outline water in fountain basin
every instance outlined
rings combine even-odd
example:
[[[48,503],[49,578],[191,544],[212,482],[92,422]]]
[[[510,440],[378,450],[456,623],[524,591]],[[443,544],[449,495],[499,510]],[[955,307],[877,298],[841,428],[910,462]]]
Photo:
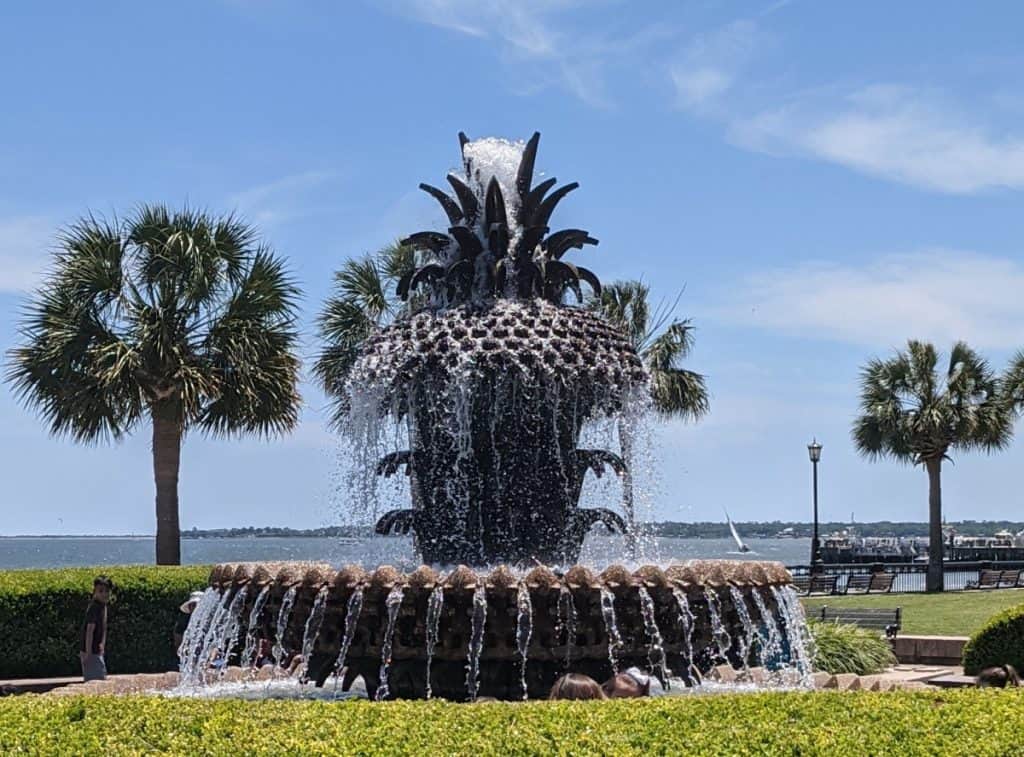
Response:
[[[559,625],[563,627],[565,631],[566,645],[564,665],[567,670],[570,666],[572,659],[572,651],[577,631],[577,613],[572,593],[565,586],[560,591],[558,603]]]
[[[527,684],[526,680],[528,648],[532,634],[533,623],[532,614],[532,602],[528,588],[525,583],[520,582],[517,591],[517,621],[516,634],[517,648],[520,658],[520,679],[522,690],[522,699],[527,700]]]
[[[602,586],[600,590],[601,594],[601,610],[608,639],[608,655],[613,674],[618,674],[617,652],[622,643],[621,635],[618,628],[614,604],[614,594],[606,587]]]
[[[254,603],[249,616],[246,634],[246,641],[240,661],[240,665],[244,667],[254,667],[257,661],[258,651],[258,642],[259,620],[270,594],[270,584],[261,590]]]
[[[182,643],[178,650],[179,658],[180,679],[182,683],[195,683],[197,664],[200,658],[204,640],[215,615],[220,608],[221,593],[215,588],[208,588],[203,595],[193,611],[188,625],[184,634]]]
[[[292,586],[287,591],[283,597],[277,620],[276,627],[277,632],[274,646],[272,652],[276,667],[281,667],[284,661],[283,659],[285,651],[283,643],[284,635],[287,629],[288,624],[297,594],[298,586]]]
[[[683,637],[686,650],[686,676],[693,682],[700,680],[693,675],[693,636],[695,619],[689,605],[689,601],[684,591],[678,587],[673,587],[673,594],[679,610],[678,620],[683,633]]]
[[[302,661],[296,676],[299,680],[304,680],[308,669],[310,658],[326,612],[326,603],[328,592],[328,587],[324,586],[318,592],[305,625],[302,643]]]
[[[355,636],[357,622],[362,608],[364,591],[363,586],[359,585],[354,590],[347,603],[344,632],[338,656],[334,665],[335,675],[334,689],[337,693],[341,675],[345,665],[347,655]]]
[[[715,643],[719,658],[722,663],[729,664],[728,654],[732,644],[732,639],[722,620],[720,601],[714,589],[706,588],[704,593],[707,600],[712,629],[712,636]]]
[[[437,586],[432,591],[428,601],[426,624],[426,698],[430,699],[432,694],[431,679],[431,669],[434,650],[439,640],[441,612],[444,600],[443,586]]]
[[[385,601],[387,613],[387,624],[382,643],[380,677],[380,684],[378,688],[376,697],[378,701],[385,700],[390,694],[388,678],[393,646],[395,625],[397,617],[404,594],[404,586],[398,585],[391,589]]]
[[[667,667],[666,658],[662,636],[656,622],[655,613],[655,606],[652,598],[645,587],[640,586],[638,590],[641,604],[641,612],[648,640],[648,659],[651,670],[658,676],[664,690],[668,690],[670,672]]]
[[[467,679],[466,683],[470,701],[476,700],[479,683],[479,676],[480,658],[483,646],[487,609],[487,602],[485,586],[481,584],[475,589],[473,597],[471,636],[468,650]]]

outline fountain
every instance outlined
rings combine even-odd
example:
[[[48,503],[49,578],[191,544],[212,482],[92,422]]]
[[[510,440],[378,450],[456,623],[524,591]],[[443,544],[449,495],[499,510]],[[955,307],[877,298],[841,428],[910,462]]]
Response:
[[[581,283],[600,292],[596,275],[563,259],[567,251],[598,243],[583,229],[550,232],[549,221],[557,203],[578,185],[555,188],[555,178],[532,184],[539,133],[523,145],[497,140],[470,141],[460,133],[463,171],[447,176],[455,197],[427,184],[420,187],[438,200],[449,220],[447,233],[425,230],[403,241],[417,251],[418,265],[397,284],[409,310],[362,342],[343,391],[351,443],[361,456],[380,446],[384,428],[397,428],[409,447],[366,462],[367,473],[390,476],[404,466],[410,479],[411,508],[387,511],[376,523],[378,533],[411,533],[425,565],[408,574],[386,565],[375,569],[287,563],[217,566],[182,643],[182,685],[203,684],[212,659],[249,665],[258,644],[271,648],[278,667],[301,655],[297,675],[322,688],[331,678],[344,692],[360,677],[370,698],[519,699],[545,697],[555,679],[569,669],[602,680],[630,665],[648,669],[663,686],[693,686],[720,664],[747,671],[760,665],[797,684],[810,673],[805,631],[789,573],[778,563],[708,561],[633,570],[615,564],[599,572],[576,563],[586,533],[597,523],[623,533],[625,521],[611,509],[579,507],[584,477],[608,468],[623,476],[629,463],[608,450],[580,448],[581,433],[587,423],[627,415],[644,402],[647,378],[642,363],[623,333],[591,311],[565,303],[569,294],[582,301]]]

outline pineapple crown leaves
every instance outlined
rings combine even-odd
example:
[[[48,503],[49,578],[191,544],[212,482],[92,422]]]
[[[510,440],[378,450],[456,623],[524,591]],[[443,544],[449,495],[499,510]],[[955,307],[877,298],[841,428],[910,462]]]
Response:
[[[471,188],[475,169],[465,147],[471,141],[461,131],[459,137],[466,177],[447,175],[455,197],[427,183],[419,187],[439,202],[450,224],[447,234],[434,231],[417,232],[402,240],[402,244],[427,252],[433,260],[405,275],[398,284],[397,293],[404,301],[420,286],[430,286],[434,307],[456,306],[493,297],[520,299],[540,298],[560,305],[566,293],[572,291],[580,303],[583,299],[581,283],[585,283],[599,296],[601,287],[598,277],[590,270],[561,260],[569,250],[599,243],[583,229],[566,229],[550,233],[549,221],[559,201],[580,185],[574,182],[547,193],[557,184],[554,177],[533,186],[533,175],[540,134],[536,131],[524,147],[513,186],[518,202],[509,207],[497,177],[491,176],[481,197]]]

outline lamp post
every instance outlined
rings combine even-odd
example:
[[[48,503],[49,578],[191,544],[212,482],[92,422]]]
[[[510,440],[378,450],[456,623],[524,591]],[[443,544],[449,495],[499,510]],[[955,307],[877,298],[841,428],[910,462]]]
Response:
[[[808,451],[813,471],[813,532],[811,546],[811,573],[820,573],[823,567],[823,563],[820,552],[818,506],[818,479],[817,470],[821,455],[822,445],[814,439],[808,446]]]

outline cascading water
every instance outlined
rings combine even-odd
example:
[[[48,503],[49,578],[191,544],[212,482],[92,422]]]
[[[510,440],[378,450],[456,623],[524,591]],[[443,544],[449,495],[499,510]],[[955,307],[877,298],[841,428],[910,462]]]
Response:
[[[618,628],[614,604],[614,594],[606,587],[601,587],[600,593],[601,599],[601,610],[608,639],[608,657],[613,673],[618,673],[617,651],[622,645],[622,639]]]
[[[231,603],[227,616],[222,639],[214,644],[220,649],[223,660],[223,664],[220,671],[222,676],[226,668],[230,653],[235,647],[242,629],[241,619],[249,588],[248,586],[243,586],[237,592]]]
[[[203,643],[216,613],[220,607],[221,593],[216,589],[211,587],[206,590],[194,609],[188,626],[183,636],[183,640],[178,652],[181,685],[198,683],[198,673],[203,669],[199,664],[204,647]]]
[[[758,657],[755,666],[760,666],[762,657],[762,645],[758,644],[758,631],[752,620],[744,597],[741,591],[735,586],[729,586],[730,596],[743,630],[743,634],[737,636],[740,657],[744,670],[749,674],[749,658],[753,649]]]
[[[692,682],[698,679],[693,676],[694,665],[693,638],[695,619],[689,605],[689,601],[684,591],[678,587],[673,587],[673,595],[677,604],[679,613],[678,618],[680,626],[682,630],[685,647],[685,676]]]
[[[345,667],[347,655],[355,637],[358,621],[362,608],[364,593],[364,587],[360,585],[355,587],[348,601],[346,610],[344,630],[339,652],[334,665],[335,681],[334,688],[336,692],[343,671]]]
[[[565,630],[565,650],[564,667],[568,670],[572,661],[572,652],[577,632],[577,612],[572,593],[566,587],[559,592],[558,609],[559,616],[558,627]]]
[[[713,589],[708,588],[703,591],[707,602],[713,638],[717,651],[719,660],[725,664],[729,664],[729,654],[732,644],[732,639],[722,620],[721,607],[719,597]]]
[[[311,654],[324,619],[328,590],[326,586],[319,590],[315,599],[310,613],[305,623],[301,649],[302,661],[299,668],[296,672],[296,679],[304,681],[308,668]]]
[[[810,676],[813,670],[813,641],[810,636],[803,608],[793,586],[778,587],[774,585],[771,590],[777,602],[784,625],[784,642],[789,649],[789,660],[802,685],[810,685]]]
[[[380,675],[380,682],[376,697],[379,701],[387,699],[390,694],[388,679],[393,647],[395,626],[396,621],[404,595],[405,586],[399,585],[392,588],[386,600],[387,624],[382,645]]]
[[[257,597],[250,612],[246,633],[246,642],[239,663],[244,667],[254,667],[257,661],[258,651],[258,642],[259,620],[270,595],[270,586],[268,585],[262,588]]]
[[[638,589],[641,605],[641,612],[648,641],[648,659],[650,668],[659,679],[664,690],[668,690],[670,672],[667,666],[662,634],[656,623],[654,602],[646,588],[641,585]]]
[[[487,612],[487,605],[486,590],[483,584],[477,586],[473,594],[471,634],[468,649],[466,686],[470,701],[476,701],[479,684],[480,657],[482,653]]]
[[[761,664],[771,670],[777,668],[781,663],[782,648],[781,643],[781,634],[774,615],[769,609],[760,590],[751,590],[751,595],[761,620],[761,627],[759,631],[759,638],[762,646],[761,655]]]
[[[272,652],[276,668],[281,668],[284,661],[285,648],[284,647],[284,638],[285,634],[298,591],[298,586],[291,586],[286,592],[283,598],[277,620],[276,628],[277,632],[276,639]]]
[[[533,609],[529,590],[525,583],[520,582],[517,591],[517,615],[516,636],[517,648],[520,658],[520,679],[523,693],[522,697],[525,701],[528,697],[527,683],[526,679],[528,650],[532,634],[533,622]]]
[[[438,643],[440,634],[440,622],[444,599],[444,590],[442,586],[437,586],[432,591],[428,601],[426,624],[426,698],[430,700],[432,693],[431,672],[434,650]]]

